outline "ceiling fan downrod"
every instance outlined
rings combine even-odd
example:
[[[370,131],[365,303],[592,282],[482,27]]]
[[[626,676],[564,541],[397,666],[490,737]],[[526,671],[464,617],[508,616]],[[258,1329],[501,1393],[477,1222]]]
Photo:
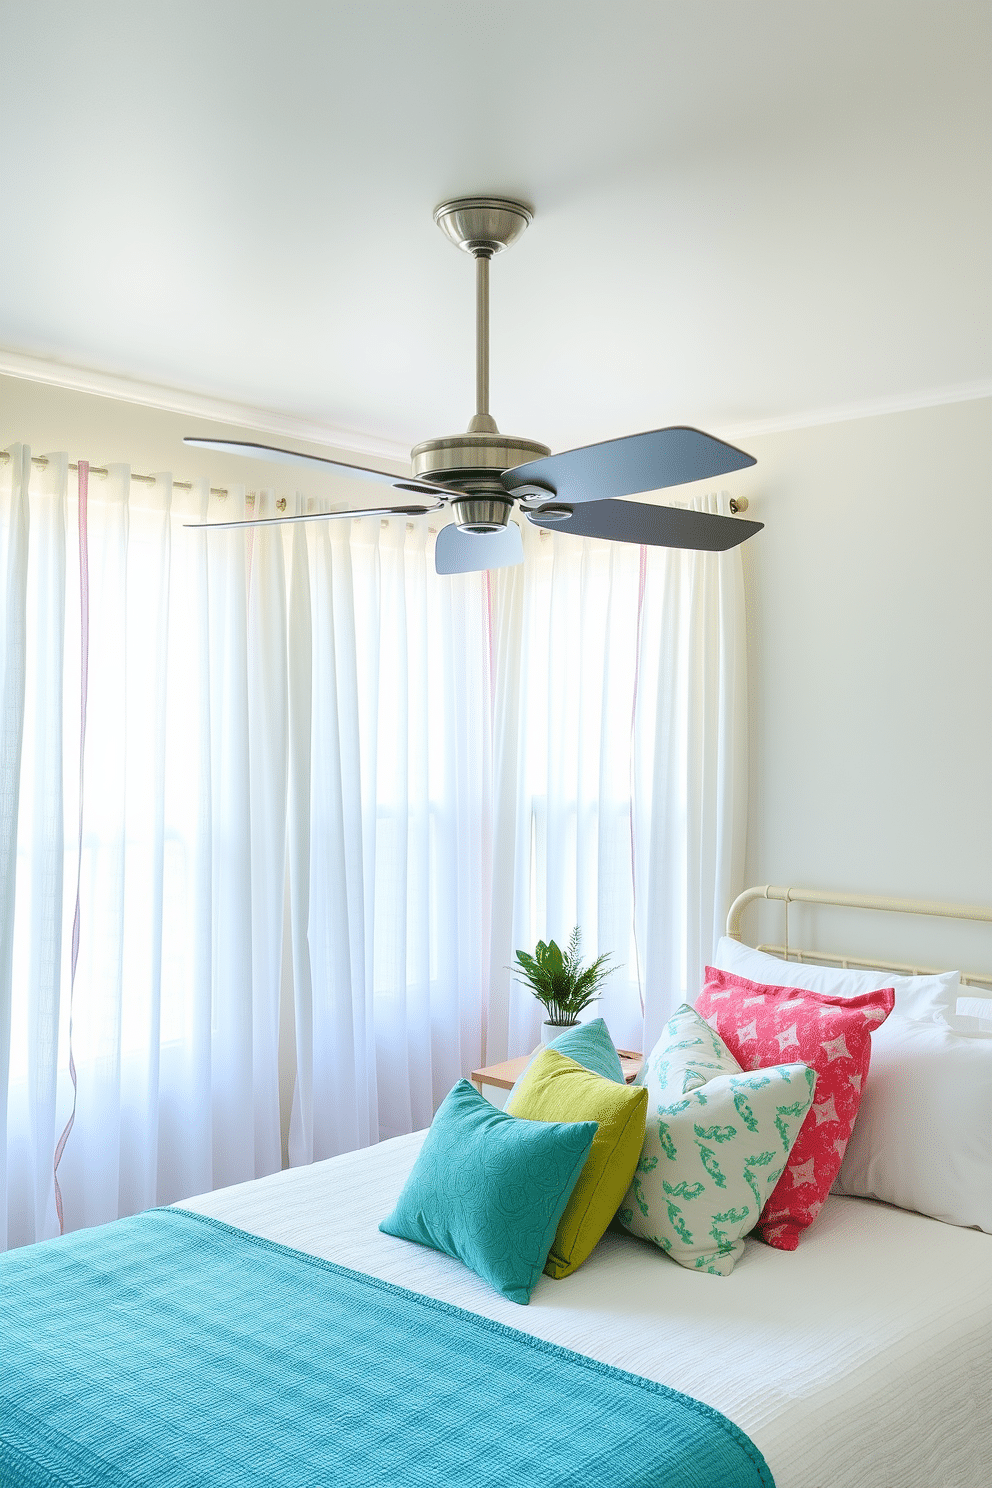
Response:
[[[489,412],[489,267],[492,255],[490,251],[482,248],[475,251],[476,269],[476,413],[469,426],[471,432],[498,432],[497,427]]]
[[[410,452],[415,476],[455,488],[460,494],[450,503],[457,526],[468,532],[494,532],[506,526],[514,503],[499,479],[503,471],[550,454],[549,447],[534,441],[502,435],[489,410],[489,267],[492,256],[515,243],[532,220],[534,212],[523,203],[501,198],[470,197],[441,203],[434,211],[435,222],[453,243],[476,259],[476,411],[465,434],[423,441]]]

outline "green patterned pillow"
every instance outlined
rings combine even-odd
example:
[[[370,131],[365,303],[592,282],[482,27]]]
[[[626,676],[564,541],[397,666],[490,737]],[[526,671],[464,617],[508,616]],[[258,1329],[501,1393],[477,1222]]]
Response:
[[[685,1004],[676,1011],[636,1079],[648,1088],[648,1114],[645,1140],[635,1176],[617,1215],[630,1233],[652,1240],[683,1266],[727,1276],[744,1250],[744,1237],[756,1224],[765,1202],[780,1177],[813,1100],[816,1075],[802,1062],[744,1072],[721,1039],[692,1008]]]

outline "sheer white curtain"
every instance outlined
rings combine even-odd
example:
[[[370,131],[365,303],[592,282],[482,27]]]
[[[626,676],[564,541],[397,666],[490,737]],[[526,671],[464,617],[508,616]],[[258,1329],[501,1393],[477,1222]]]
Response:
[[[0,883],[0,1245],[6,1244],[8,1229],[15,1242],[51,1232],[55,1214],[51,1172],[56,1137],[55,1113],[62,948],[62,901],[52,891],[62,881],[64,824],[62,740],[64,616],[66,571],[66,457],[55,457],[34,479],[28,448],[14,445],[7,465],[0,465]],[[15,891],[19,913],[15,924]]]
[[[285,753],[285,644],[267,644],[277,583],[251,587],[244,538],[196,538],[182,527],[183,518],[209,510],[206,486],[174,496],[169,476],[134,484],[125,466],[90,484],[88,511],[89,666],[80,862],[78,829],[80,724],[80,576],[76,489],[64,456],[51,456],[41,471],[19,449],[0,471],[0,530],[4,532],[3,740],[3,873],[0,906],[0,1037],[4,1037],[6,1243],[17,1244],[57,1232],[53,1157],[58,1135],[73,1121],[57,1174],[68,1229],[278,1168],[280,1156],[277,1056],[285,789],[270,762]],[[78,966],[72,989],[69,961],[78,864],[81,908]],[[244,491],[231,490],[223,509],[244,511]],[[70,994],[76,1095],[69,1078]],[[264,566],[269,533],[248,557]]]
[[[483,575],[437,580],[426,523],[368,521],[202,534],[184,528],[187,519],[245,514],[245,490],[175,489],[169,475],[138,481],[122,466],[90,480],[87,512],[89,647],[81,865],[78,852],[81,604],[76,480],[63,454],[34,465],[21,448],[0,466],[0,683],[4,713],[0,744],[0,1036],[4,1241],[14,1245],[57,1232],[53,1151],[72,1121],[56,1175],[68,1229],[274,1170],[281,1164],[280,1097],[290,1100],[289,1158],[302,1163],[426,1124],[454,1080],[481,1060],[489,955],[490,690],[487,592]],[[69,954],[78,863],[81,907],[78,968],[72,985]],[[253,510],[272,514],[273,493],[258,493]]]
[[[290,1160],[297,1164],[427,1125],[449,1087],[481,1057],[488,960],[490,747],[484,576],[471,574],[454,583],[434,575],[426,522],[368,520],[305,525],[292,538],[294,688],[291,695],[292,775],[291,883],[297,1071],[290,1137]]]
[[[620,1046],[650,1048],[675,1005],[694,997],[742,874],[746,813],[746,675],[743,580],[739,549],[717,555],[585,541],[528,527],[524,532],[525,564],[492,576],[500,642],[495,721],[494,882],[512,886],[505,896],[494,896],[488,1059],[533,1048],[539,1033],[540,1006],[507,972],[516,947],[532,948],[538,938],[566,939],[575,923],[582,927],[584,956],[608,952],[616,969],[588,1016],[603,1015]],[[727,512],[726,498],[710,495],[693,500],[695,509]]]
[[[643,1047],[650,1050],[672,1010],[683,1000],[693,1001],[701,988],[704,968],[724,930],[727,911],[743,884],[747,812],[747,680],[745,604],[741,552],[736,548],[722,554],[648,549],[640,628],[638,704],[634,732],[633,782],[637,941],[645,1008]],[[729,515],[728,498],[713,494],[693,499],[693,508]]]
[[[633,904],[631,887],[630,768],[631,725],[637,652],[639,548],[554,535],[527,525],[524,566],[500,572],[495,588],[501,646],[496,705],[497,739],[494,879],[509,889],[493,906],[493,985],[488,1058],[531,1049],[539,1037],[542,1009],[507,973],[515,948],[532,949],[537,939],[554,937],[563,946],[575,924],[581,927],[583,956],[610,953],[617,969],[589,1015],[603,1015],[620,1046],[640,1047],[641,1013],[633,951]]]
[[[744,793],[743,604],[739,555],[694,555],[579,541],[523,525],[527,563],[512,571],[438,578],[427,519],[320,523],[204,535],[184,528],[186,519],[244,514],[247,493],[134,478],[124,466],[88,483],[89,666],[80,860],[80,582],[78,485],[64,454],[39,467],[18,447],[0,467],[0,1185],[0,1243],[17,1244],[57,1232],[52,1154],[73,1116],[57,1176],[69,1229],[277,1169],[287,1117],[289,1161],[302,1163],[425,1125],[453,1082],[480,1062],[534,1046],[540,1009],[508,976],[514,949],[582,925],[584,953],[612,952],[618,968],[599,1007],[621,1045],[649,1043],[671,1007],[693,992],[741,873]],[[78,866],[81,914],[76,986],[69,965]],[[272,513],[274,493],[259,492],[254,511]],[[70,1005],[77,1091],[69,1079]]]

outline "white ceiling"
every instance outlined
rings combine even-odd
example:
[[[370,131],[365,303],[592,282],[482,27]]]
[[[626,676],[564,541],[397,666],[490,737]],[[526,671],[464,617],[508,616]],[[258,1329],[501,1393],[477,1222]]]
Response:
[[[964,0],[694,0],[411,0],[406,3],[222,0],[135,5],[132,0],[0,0],[0,347],[297,416],[347,448],[350,432],[403,444],[463,429],[473,410],[473,266],[433,226],[432,207],[454,194],[511,194],[535,206],[534,226],[493,268],[492,408],[503,430],[563,447],[679,421],[723,431],[842,406],[919,400],[977,386],[991,377],[992,5]]]

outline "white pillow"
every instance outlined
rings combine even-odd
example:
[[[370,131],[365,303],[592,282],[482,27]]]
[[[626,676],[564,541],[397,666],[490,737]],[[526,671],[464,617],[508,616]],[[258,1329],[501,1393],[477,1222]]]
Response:
[[[874,1198],[957,1225],[978,1227],[992,1234],[992,1039],[965,1038],[936,1022],[919,1021],[893,1014],[873,1038],[871,1066],[860,1109],[833,1191]]]
[[[986,997],[970,994],[960,996],[957,1000],[957,1011],[959,1015],[972,1016],[988,1022],[992,1031],[992,994]]]
[[[971,995],[957,997],[956,1015],[944,1014],[943,1021],[956,1032],[970,1036],[989,1037],[992,1033],[992,997],[980,997]]]
[[[880,971],[822,966],[805,962],[789,962],[753,949],[725,935],[720,939],[713,964],[718,968],[759,983],[801,988],[835,996],[850,997],[890,987],[895,991],[894,1013],[915,1019],[931,1020],[934,1014],[953,1015],[960,988],[960,972],[954,971],[925,976],[903,977]]]

